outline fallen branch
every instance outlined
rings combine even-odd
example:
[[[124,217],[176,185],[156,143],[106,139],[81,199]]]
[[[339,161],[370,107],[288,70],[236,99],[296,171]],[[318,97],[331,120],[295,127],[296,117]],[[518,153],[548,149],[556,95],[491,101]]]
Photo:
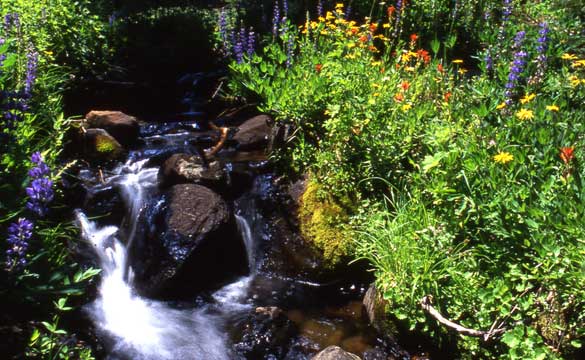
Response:
[[[422,307],[426,312],[433,317],[440,323],[454,330],[463,335],[477,337],[482,337],[485,342],[491,337],[498,334],[505,332],[505,329],[501,328],[495,329],[490,329],[490,331],[485,331],[470,329],[455,323],[449,320],[440,314],[432,305],[432,296],[428,295],[421,299],[420,303]]]
[[[223,146],[227,139],[229,129],[227,127],[223,127],[219,128],[214,124],[210,122],[210,125],[213,124],[212,129],[216,130],[216,129],[220,131],[220,138],[217,144],[213,147],[207,150],[205,150],[205,155],[207,159],[208,159],[216,154]]]

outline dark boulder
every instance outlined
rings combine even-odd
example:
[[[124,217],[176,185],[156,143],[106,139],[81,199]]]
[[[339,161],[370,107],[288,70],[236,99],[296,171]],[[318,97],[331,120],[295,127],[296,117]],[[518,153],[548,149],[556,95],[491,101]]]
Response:
[[[184,183],[198,183],[213,187],[220,184],[225,180],[226,174],[221,163],[217,161],[213,161],[209,163],[204,162],[200,157],[188,154],[174,154],[165,161],[160,170],[159,177],[163,186],[169,186]]]
[[[131,262],[136,274],[136,280],[139,291],[146,295],[164,297],[186,297],[203,290],[216,289],[228,281],[247,272],[247,259],[246,250],[240,235],[233,215],[225,201],[213,191],[203,186],[192,184],[180,184],[170,188],[164,196],[164,205],[157,201],[157,206],[153,206],[147,216],[146,222],[150,225],[142,242],[138,240],[131,250]]]
[[[361,360],[361,358],[355,354],[349,353],[337,346],[329,346],[314,356],[311,360]]]
[[[123,113],[118,111],[95,111],[95,110],[88,113],[85,118],[84,125],[89,128],[100,128],[105,130],[109,133],[121,144],[125,146],[131,145],[135,142],[139,135],[140,129],[139,124],[135,117]]]
[[[272,132],[270,124],[272,120],[268,115],[257,115],[247,120],[237,128],[238,130],[232,139],[236,144],[237,148],[240,150],[257,150],[266,148],[268,146],[271,133]]]

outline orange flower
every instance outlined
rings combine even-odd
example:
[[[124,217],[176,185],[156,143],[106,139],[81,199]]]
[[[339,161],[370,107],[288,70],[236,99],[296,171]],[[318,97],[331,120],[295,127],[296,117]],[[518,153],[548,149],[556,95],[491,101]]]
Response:
[[[414,34],[411,34],[410,37],[410,41],[412,42],[416,42],[418,38],[418,36],[415,32]]]
[[[562,160],[565,164],[569,164],[570,162],[574,157],[574,147],[562,147],[560,150],[560,154],[559,154]]]
[[[369,29],[371,33],[372,31],[372,33],[376,31],[377,27],[377,24],[375,23],[371,23],[373,24],[370,24]]]
[[[321,72],[323,65],[321,64],[316,64],[315,67],[316,72],[319,73]]]
[[[401,89],[402,87],[403,91],[405,91],[409,89],[410,85],[408,81],[403,81],[400,86],[401,86]]]
[[[393,17],[392,16],[395,11],[396,10],[394,6],[389,6],[387,10],[387,13],[389,17]]]
[[[394,97],[395,101],[400,102],[402,102],[404,100],[404,96],[400,93],[396,93]]]
[[[417,56],[422,59],[423,59],[424,63],[427,64],[430,62],[430,57],[429,52],[423,49],[419,49],[417,52]]]
[[[448,93],[445,93],[444,97],[444,101],[447,102],[449,102],[449,100],[452,95],[452,93],[450,92],[446,92]]]
[[[378,52],[378,49],[373,45],[371,45],[367,48],[372,52]]]
[[[353,35],[357,34],[359,29],[356,27],[352,27],[351,30],[350,30]]]
[[[440,63],[437,65],[437,70],[441,73],[445,72],[444,71],[443,65]]]
[[[369,38],[365,35],[362,35],[359,39],[360,42],[365,43],[368,39]]]

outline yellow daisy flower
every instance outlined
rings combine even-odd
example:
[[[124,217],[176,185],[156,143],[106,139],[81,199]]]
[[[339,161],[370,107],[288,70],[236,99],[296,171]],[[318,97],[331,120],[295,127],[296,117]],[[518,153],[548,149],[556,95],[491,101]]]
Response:
[[[516,117],[520,119],[521,120],[529,120],[534,118],[534,114],[532,110],[524,109],[525,108],[521,109],[516,113]]]
[[[463,60],[459,59],[456,59],[452,61],[452,63],[457,64],[463,64]]]
[[[547,110],[556,112],[559,111],[559,107],[555,105],[550,105],[546,106],[546,108]]]
[[[500,152],[494,156],[493,159],[496,163],[506,164],[514,159],[513,155],[507,152]]]
[[[568,53],[566,53],[561,56],[561,59],[566,60],[575,60],[579,58],[576,55]]]
[[[500,110],[506,107],[506,102],[503,102],[498,105],[496,107],[497,110]]]
[[[520,103],[523,104],[525,104],[533,100],[536,96],[536,94],[532,93],[531,94],[527,94],[522,98],[520,99]]]

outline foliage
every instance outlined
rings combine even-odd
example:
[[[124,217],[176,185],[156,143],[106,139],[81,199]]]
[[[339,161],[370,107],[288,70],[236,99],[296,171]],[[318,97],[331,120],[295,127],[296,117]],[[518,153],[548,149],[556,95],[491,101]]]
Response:
[[[410,328],[433,334],[434,340],[455,342],[464,358],[552,358],[570,355],[581,346],[585,333],[583,277],[585,227],[582,223],[584,204],[585,113],[583,109],[585,60],[580,19],[546,0],[532,7],[506,0],[502,3],[482,2],[482,8],[468,2],[455,9],[459,15],[444,16],[453,9],[440,1],[433,10],[430,2],[405,3],[404,14],[397,11],[403,4],[386,5],[361,23],[347,19],[343,3],[313,21],[310,17],[299,29],[286,21],[276,21],[276,31],[266,37],[262,50],[231,63],[231,92],[260,103],[259,109],[276,115],[278,122],[295,126],[292,151],[278,154],[298,171],[311,171],[325,197],[342,198],[350,195],[356,205],[349,211],[356,230],[355,256],[369,259],[377,274],[377,284],[390,304],[391,312]],[[484,331],[483,338],[457,335],[442,325],[420,306],[423,298],[432,299],[433,306],[444,316],[465,327]],[[473,11],[460,11],[470,5]],[[461,53],[462,46],[473,47]]]

